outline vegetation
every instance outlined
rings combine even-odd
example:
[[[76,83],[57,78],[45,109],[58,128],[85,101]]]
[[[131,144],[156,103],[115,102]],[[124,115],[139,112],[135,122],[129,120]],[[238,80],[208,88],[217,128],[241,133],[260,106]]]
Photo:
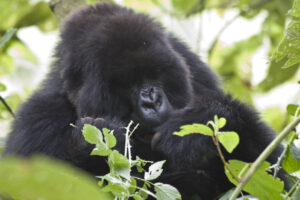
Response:
[[[216,13],[220,16],[224,16],[229,12],[234,11],[235,15],[230,18],[220,29],[205,52],[202,48],[204,29],[200,28],[196,34],[197,44],[191,47],[202,52],[207,60],[214,69],[223,79],[224,89],[243,101],[256,108],[256,96],[265,96],[287,83],[296,84],[300,58],[300,0],[212,0],[208,1],[192,0],[173,0],[169,1],[151,0],[124,0],[124,4],[132,7],[143,12],[155,11],[158,17],[167,17],[178,20],[203,19],[206,13]],[[98,187],[96,181],[83,172],[58,161],[42,157],[35,157],[29,160],[24,160],[17,158],[5,158],[0,161],[0,197],[10,197],[14,199],[117,199],[124,199],[133,198],[137,200],[143,199],[150,195],[158,199],[180,199],[180,195],[174,187],[161,183],[151,183],[162,173],[164,161],[154,163],[137,158],[131,158],[129,139],[132,133],[129,125],[127,129],[127,141],[124,155],[112,149],[116,142],[112,131],[105,129],[101,131],[88,125],[83,128],[83,136],[90,143],[95,144],[95,148],[91,153],[95,156],[106,156],[110,169],[110,173],[99,178]],[[261,199],[291,199],[295,200],[300,198],[300,145],[299,130],[294,129],[300,121],[299,95],[297,91],[288,91],[295,95],[295,99],[291,101],[286,110],[276,107],[261,110],[264,119],[276,130],[280,132],[276,138],[254,163],[246,163],[235,160],[226,161],[221,150],[222,145],[230,154],[239,143],[238,135],[234,132],[221,132],[222,128],[226,123],[226,119],[217,117],[206,124],[196,124],[183,126],[180,132],[173,133],[182,136],[193,133],[202,134],[211,137],[217,149],[224,164],[224,170],[229,180],[238,187],[224,195],[221,199],[235,199],[242,190]],[[5,136],[9,129],[7,125],[13,118],[18,106],[33,90],[31,85],[26,84],[26,77],[32,77],[40,63],[37,58],[20,38],[18,33],[25,28],[33,26],[46,33],[57,29],[57,20],[46,2],[41,0],[13,0],[9,1],[0,1],[0,19],[4,19],[0,23],[0,152],[5,144]],[[226,46],[222,40],[222,35],[239,19],[253,20],[262,15],[263,20],[260,30],[247,38],[236,42],[231,46]],[[254,54],[264,46],[268,46],[268,66],[265,76],[257,83],[253,81],[253,66],[251,60]],[[271,168],[275,169],[275,177],[279,167],[283,167],[291,176],[292,186],[289,191],[284,191],[282,182],[267,172]],[[271,166],[265,160],[272,151],[283,140],[285,144],[285,150],[275,166]],[[22,87],[22,92],[11,90],[16,80],[20,80]],[[90,0],[86,3],[96,3]],[[54,7],[55,12],[61,12]],[[134,171],[140,176],[135,176]]]

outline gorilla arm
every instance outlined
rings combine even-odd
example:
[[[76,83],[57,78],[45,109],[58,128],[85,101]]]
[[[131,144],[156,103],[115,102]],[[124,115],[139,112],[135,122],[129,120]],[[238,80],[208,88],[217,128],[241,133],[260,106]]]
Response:
[[[43,87],[39,89],[36,93],[21,106],[13,123],[4,152],[7,155],[12,154],[24,156],[30,156],[39,153],[64,160],[65,160],[92,173],[98,174],[107,168],[107,165],[102,157],[94,156],[90,156],[93,145],[88,144],[84,139],[81,132],[83,125],[86,123],[94,125],[101,129],[104,127],[117,130],[113,133],[118,137],[117,149],[122,152],[124,148],[123,136],[123,132],[115,127],[121,127],[119,124],[115,126],[112,121],[109,123],[102,119],[82,118],[78,117],[75,108],[69,100],[66,94],[61,91],[61,85],[60,80],[56,77],[60,77],[54,71],[50,74]],[[70,126],[71,123],[75,123],[77,128]]]

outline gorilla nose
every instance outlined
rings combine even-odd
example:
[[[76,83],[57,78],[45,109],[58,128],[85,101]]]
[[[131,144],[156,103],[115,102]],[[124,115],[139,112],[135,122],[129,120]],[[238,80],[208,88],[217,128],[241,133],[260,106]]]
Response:
[[[143,107],[156,110],[161,106],[161,96],[160,92],[157,88],[153,87],[149,88],[148,88],[141,90],[140,97],[141,103]]]

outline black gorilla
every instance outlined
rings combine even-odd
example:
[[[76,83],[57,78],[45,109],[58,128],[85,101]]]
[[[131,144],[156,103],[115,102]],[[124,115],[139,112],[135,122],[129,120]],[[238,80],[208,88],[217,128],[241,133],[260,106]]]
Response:
[[[233,100],[220,90],[216,76],[205,64],[180,41],[147,16],[135,12],[129,9],[110,4],[97,4],[83,9],[73,14],[66,20],[55,55],[56,59],[51,71],[41,87],[20,109],[15,120],[4,153],[28,156],[38,152],[65,160],[93,174],[104,174],[108,170],[103,158],[89,155],[93,146],[85,143],[80,130],[84,123],[92,124],[100,128],[106,127],[114,130],[118,140],[117,149],[123,152],[124,136],[124,129],[120,128],[126,126],[130,120],[140,124],[131,141],[133,154],[148,160],[167,160],[161,180],[177,187],[186,199],[196,194],[206,200],[212,199],[232,186],[227,180],[216,148],[209,137],[198,135],[180,137],[172,135],[181,125],[193,123],[206,123],[216,115],[226,118],[228,122],[224,130],[236,131],[240,136],[240,144],[232,154],[225,155],[228,160],[233,158],[250,162],[254,160],[270,142],[274,132],[260,120],[255,112],[237,100]],[[279,146],[267,161],[276,162],[281,150]],[[79,129],[71,127],[69,123],[74,123]]]

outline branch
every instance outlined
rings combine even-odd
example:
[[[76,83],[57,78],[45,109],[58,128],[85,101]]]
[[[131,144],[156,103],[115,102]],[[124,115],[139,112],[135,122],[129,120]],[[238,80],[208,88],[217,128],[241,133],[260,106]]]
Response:
[[[242,180],[235,189],[231,196],[229,200],[233,200],[236,199],[242,190],[244,186],[245,186],[252,176],[261,165],[273,151],[288,134],[300,123],[300,115],[294,119],[289,125],[285,127],[283,131],[276,137],[260,155],[252,165],[248,171],[242,179]]]
[[[7,110],[13,117],[14,118],[15,118],[15,114],[14,113],[10,107],[2,96],[0,96],[0,100],[3,104]]]

